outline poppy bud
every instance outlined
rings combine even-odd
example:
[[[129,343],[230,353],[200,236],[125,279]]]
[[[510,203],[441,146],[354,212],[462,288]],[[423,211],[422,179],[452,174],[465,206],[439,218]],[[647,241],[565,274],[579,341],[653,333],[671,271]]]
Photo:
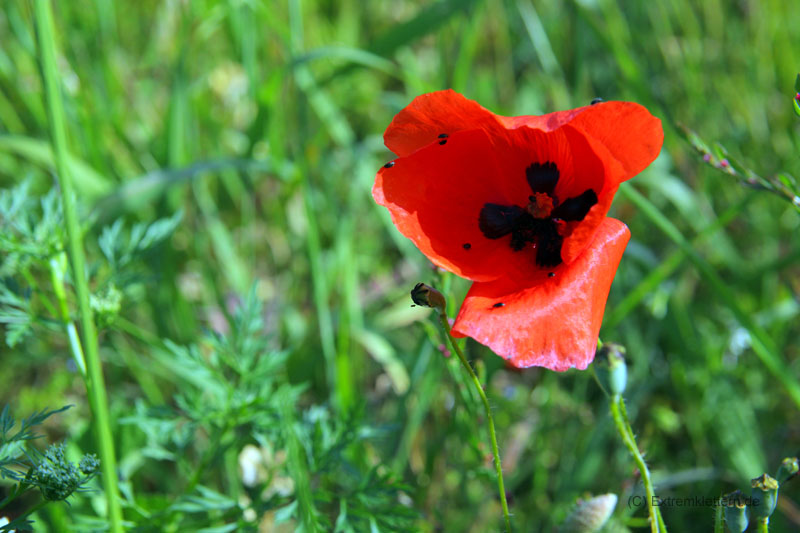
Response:
[[[757,520],[761,520],[771,516],[777,504],[778,492],[779,485],[777,481],[766,473],[759,477],[751,480],[752,492],[752,501],[750,505],[753,513],[753,518]]]
[[[591,498],[586,500],[579,500],[573,510],[568,516],[559,530],[560,533],[594,533],[600,530],[608,520],[613,512],[618,500],[617,495],[610,493]]]
[[[749,520],[745,497],[741,491],[737,490],[727,495],[723,498],[724,511],[725,521],[732,533],[742,533],[747,529]]]
[[[627,369],[624,356],[626,352],[624,346],[612,343],[606,343],[598,350],[594,366],[595,374],[602,387],[608,392],[613,395],[619,395],[623,393],[626,387],[627,377]]]
[[[444,297],[438,290],[423,283],[417,283],[410,293],[413,301],[416,305],[435,308],[442,312],[446,311],[445,310],[446,301]]]
[[[797,457],[790,457],[783,460],[775,476],[778,483],[782,485],[785,482],[797,474],[800,469]]]

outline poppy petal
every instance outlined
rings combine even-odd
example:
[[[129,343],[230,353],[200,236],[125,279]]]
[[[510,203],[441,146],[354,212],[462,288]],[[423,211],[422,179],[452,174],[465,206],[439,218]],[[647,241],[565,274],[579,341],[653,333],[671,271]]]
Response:
[[[616,219],[606,218],[599,226],[592,242],[574,262],[560,267],[555,276],[546,278],[531,286],[521,287],[507,278],[485,283],[474,283],[468,293],[453,327],[455,336],[468,336],[487,346],[517,367],[541,366],[557,371],[564,371],[572,367],[584,370],[593,359],[608,293],[621,257],[631,234],[626,225]]]
[[[534,263],[532,255],[514,251],[509,244],[508,238],[488,238],[481,230],[480,216],[486,204],[513,206],[519,203],[510,199],[508,188],[503,186],[504,180],[497,163],[496,147],[483,129],[453,133],[444,144],[434,142],[408,156],[396,159],[393,165],[382,168],[378,173],[373,189],[373,196],[377,203],[389,209],[394,225],[420,249],[433,263],[458,275],[477,281],[490,281],[506,275],[509,268],[518,271],[529,271]],[[502,232],[503,213],[491,212],[493,229]],[[527,188],[523,166],[518,177],[520,182]]]
[[[440,135],[449,135],[457,131],[476,129],[483,129],[491,134],[500,132],[504,129],[497,116],[474,101],[466,98],[451,89],[420,95],[396,115],[383,135],[386,147],[399,156],[406,156],[438,139]]]
[[[492,134],[524,127],[546,131],[553,131],[568,124],[584,132],[604,148],[601,152],[619,164],[615,177],[618,183],[631,178],[646,168],[659,154],[663,141],[663,132],[661,121],[640,105],[632,102],[610,101],[539,116],[529,116],[507,117],[495,114],[473,101],[449,89],[418,96],[405,108],[396,115],[384,134],[385,145],[398,156],[407,155],[437,139],[440,134],[451,134],[456,131],[480,128]]]
[[[641,172],[659,155],[663,142],[663,132],[661,121],[655,117],[645,108],[637,103],[612,101],[600,103],[589,107],[570,121],[570,125],[587,133],[591,138],[595,139],[607,149],[609,154],[621,165],[623,172],[619,177],[619,182],[629,179]]]
[[[501,117],[501,122],[508,128],[528,127],[550,131],[567,124],[584,132],[604,148],[604,152],[620,165],[615,177],[618,183],[631,178],[641,172],[659,155],[663,142],[662,122],[641,105],[632,102],[610,101],[571,110],[557,112],[539,116]]]

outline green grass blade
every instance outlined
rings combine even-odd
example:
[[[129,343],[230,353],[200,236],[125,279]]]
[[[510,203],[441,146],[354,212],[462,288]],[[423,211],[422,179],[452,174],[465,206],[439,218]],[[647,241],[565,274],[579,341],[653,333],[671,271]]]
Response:
[[[83,331],[83,340],[88,373],[86,384],[94,419],[93,424],[101,462],[102,476],[110,528],[114,533],[122,531],[122,514],[120,506],[115,453],[105,385],[99,353],[97,334],[90,302],[81,232],[74,203],[74,191],[68,163],[66,128],[57,68],[53,18],[49,0],[36,0],[35,5],[35,18],[38,32],[40,53],[55,161],[62,192],[62,202],[67,232],[69,254],[72,261],[74,280]]]
[[[779,381],[796,405],[800,408],[800,384],[793,378],[793,374],[779,355],[776,348],[766,332],[754,322],[751,316],[740,307],[734,294],[707,261],[701,257],[671,221],[666,217],[646,198],[630,186],[624,186],[620,188],[621,195],[630,201],[657,227],[681,248],[713,290],[733,314],[742,327],[750,333],[752,349],[770,373]]]
[[[34,163],[47,167],[55,167],[55,161],[51,147],[46,142],[24,136],[8,134],[10,135],[0,135],[0,152],[4,152],[24,158]],[[66,168],[74,179],[76,191],[89,200],[95,199],[109,193],[113,185],[104,177],[84,162],[70,154],[66,154]]]
[[[683,248],[674,251],[633,288],[625,296],[612,310],[605,315],[603,325],[605,327],[612,328],[619,324],[644,298],[654,290],[676,270],[686,260],[686,254]],[[729,208],[712,223],[706,227],[692,239],[691,244],[696,245],[717,232],[735,218],[750,199],[749,195],[745,197]]]

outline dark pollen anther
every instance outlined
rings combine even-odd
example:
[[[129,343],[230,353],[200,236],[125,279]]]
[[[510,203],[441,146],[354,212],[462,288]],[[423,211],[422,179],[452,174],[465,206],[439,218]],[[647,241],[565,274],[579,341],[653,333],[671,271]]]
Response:
[[[525,169],[526,178],[533,193],[543,193],[552,197],[560,175],[557,165],[549,161],[542,163],[534,163]]]
[[[384,168],[390,168],[394,166],[395,164],[394,160],[389,162],[387,162],[384,166]]]
[[[504,306],[505,304],[502,302],[498,302],[492,305],[493,308],[499,308]]]
[[[469,243],[465,243],[462,245],[463,249],[468,250],[471,248],[471,244]]]
[[[449,135],[445,133],[442,133],[438,135],[438,138],[441,139],[447,138]]]
[[[591,101],[591,105],[594,105],[603,102],[603,99],[599,97],[596,98],[595,98]]]
[[[588,189],[578,196],[568,199],[552,210],[551,215],[554,218],[566,221],[582,221],[588,213],[591,208],[598,202],[598,196],[593,190]]]
[[[440,143],[438,144],[443,145],[447,143],[447,139],[444,139],[438,142]]]
[[[525,210],[516,205],[506,206],[492,203],[488,203],[483,206],[479,215],[479,228],[485,237],[492,239],[498,239],[512,232],[520,226],[520,222],[524,219],[526,214]]]
[[[566,237],[572,232],[566,223],[582,221],[599,199],[597,193],[591,189],[586,189],[580,194],[562,201],[554,193],[559,180],[560,173],[557,165],[551,161],[531,163],[525,170],[525,178],[533,194],[528,197],[530,202],[526,207],[489,203],[485,203],[478,214],[478,226],[483,236],[489,239],[499,239],[509,235],[509,248],[518,252],[527,249],[535,251],[535,264],[543,268],[554,268],[562,263],[561,251]],[[549,272],[547,277],[553,277],[555,273]]]

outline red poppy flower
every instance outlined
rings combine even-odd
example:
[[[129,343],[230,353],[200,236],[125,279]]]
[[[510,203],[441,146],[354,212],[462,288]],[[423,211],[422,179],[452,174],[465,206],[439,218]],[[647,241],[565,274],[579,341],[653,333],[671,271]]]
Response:
[[[454,335],[471,337],[488,346],[516,367],[543,366],[560,372],[574,366],[584,370],[593,358],[608,292],[630,234],[624,223],[605,217],[620,183],[641,172],[658,155],[664,138],[660,121],[637,103],[607,102],[541,116],[502,117],[450,90],[418,96],[396,116],[384,134],[385,145],[399,156],[379,171],[372,191],[376,202],[388,208],[395,226],[435,264],[473,282],[453,327]]]

